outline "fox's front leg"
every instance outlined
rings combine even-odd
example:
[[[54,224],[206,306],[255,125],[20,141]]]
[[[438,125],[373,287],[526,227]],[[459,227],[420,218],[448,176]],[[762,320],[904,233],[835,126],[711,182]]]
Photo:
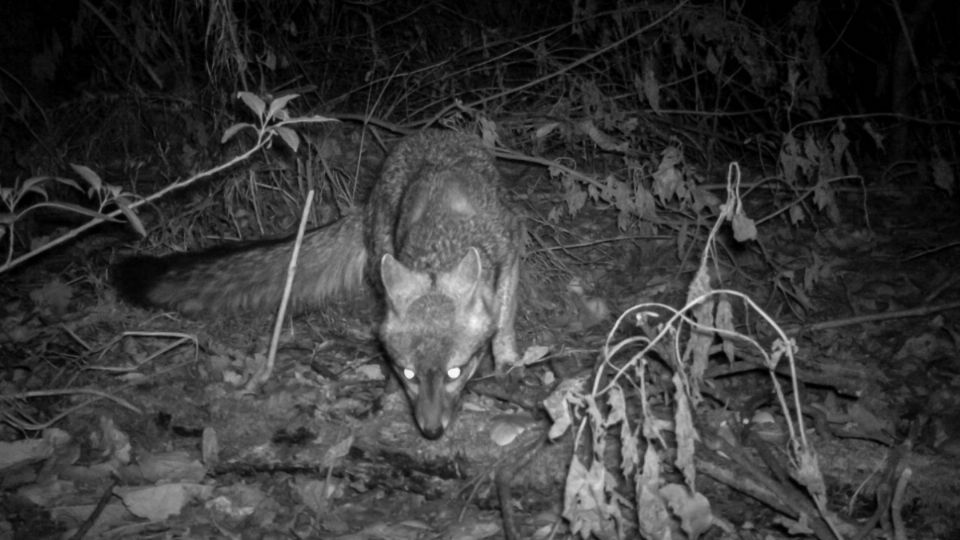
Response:
[[[496,299],[499,309],[497,323],[497,331],[493,343],[493,352],[496,372],[501,374],[505,373],[507,369],[518,364],[520,360],[517,348],[515,330],[515,323],[517,304],[517,292],[519,277],[519,255],[515,255],[513,259],[502,271],[497,284]]]

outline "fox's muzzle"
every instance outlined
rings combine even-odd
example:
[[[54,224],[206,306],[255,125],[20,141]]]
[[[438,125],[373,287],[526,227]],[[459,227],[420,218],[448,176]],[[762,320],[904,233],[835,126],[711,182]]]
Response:
[[[460,385],[455,382],[451,385],[457,388],[450,389],[443,372],[436,370],[430,370],[420,380],[419,387],[411,398],[417,423],[421,431],[426,438],[433,440],[440,438],[454,417],[460,394]]]

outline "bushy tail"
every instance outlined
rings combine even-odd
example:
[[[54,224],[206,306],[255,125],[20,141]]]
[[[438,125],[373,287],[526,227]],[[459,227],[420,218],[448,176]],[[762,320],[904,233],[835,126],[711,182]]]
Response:
[[[122,296],[135,303],[178,310],[187,314],[266,309],[277,307],[282,294],[294,238],[254,242],[232,247],[215,248],[206,252],[178,254],[164,257],[136,257],[122,262],[113,269],[113,280]],[[340,293],[354,293],[362,288],[367,254],[364,242],[362,213],[356,212],[332,224],[306,233],[301,249],[291,299],[294,308],[310,307]]]

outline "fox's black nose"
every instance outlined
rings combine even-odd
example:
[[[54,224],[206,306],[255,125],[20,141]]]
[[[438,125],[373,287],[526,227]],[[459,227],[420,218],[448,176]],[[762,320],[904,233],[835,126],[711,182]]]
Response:
[[[425,438],[431,440],[435,440],[441,437],[444,433],[444,429],[442,426],[438,426],[430,428],[426,428],[421,426],[421,431]]]

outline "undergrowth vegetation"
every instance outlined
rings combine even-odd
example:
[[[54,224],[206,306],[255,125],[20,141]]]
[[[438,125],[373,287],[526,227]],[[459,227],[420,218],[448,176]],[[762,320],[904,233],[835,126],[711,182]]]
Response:
[[[870,228],[866,200],[874,186],[894,184],[907,168],[926,182],[921,188],[954,193],[954,127],[956,66],[938,71],[916,60],[918,54],[949,64],[926,39],[911,40],[930,13],[900,14],[898,2],[859,8],[855,2],[484,2],[182,2],[84,1],[32,44],[37,47],[0,75],[0,204],[1,273],[12,274],[35,257],[61,248],[98,225],[124,223],[146,239],[140,249],[159,252],[207,246],[225,238],[248,239],[291,231],[309,190],[319,193],[312,224],[326,224],[360,203],[388,139],[431,125],[480,133],[504,160],[541,171],[555,197],[538,223],[555,228],[588,209],[611,213],[620,231],[639,236],[669,235],[682,261],[694,261],[697,271],[684,305],[638,304],[618,317],[591,375],[563,382],[545,403],[553,421],[552,439],[573,431],[575,449],[568,472],[563,514],[573,532],[583,537],[618,538],[638,529],[645,538],[696,537],[714,524],[708,500],[693,485],[701,437],[694,421],[708,355],[749,349],[772,374],[791,362],[796,346],[751,296],[715,284],[720,224],[732,227],[737,242],[763,242],[763,225],[774,220],[802,229],[851,219]],[[785,391],[770,377],[789,430],[773,437],[788,449],[791,477],[807,489],[808,501],[786,519],[790,530],[825,537],[841,534],[827,503],[815,451],[806,439],[797,389]],[[770,284],[792,309],[802,312],[820,267],[815,262],[804,276],[775,271]],[[883,30],[897,36],[894,64],[868,39]],[[838,48],[856,48],[877,61],[859,63],[829,53]],[[896,158],[886,172],[863,174],[880,156]],[[840,200],[857,200],[857,216],[842,215]],[[672,418],[656,417],[650,402],[671,406]],[[68,214],[84,218],[81,224],[54,219]],[[922,84],[903,89],[905,73]],[[515,190],[528,197],[535,187],[518,186]],[[905,125],[921,136],[905,137]]]

